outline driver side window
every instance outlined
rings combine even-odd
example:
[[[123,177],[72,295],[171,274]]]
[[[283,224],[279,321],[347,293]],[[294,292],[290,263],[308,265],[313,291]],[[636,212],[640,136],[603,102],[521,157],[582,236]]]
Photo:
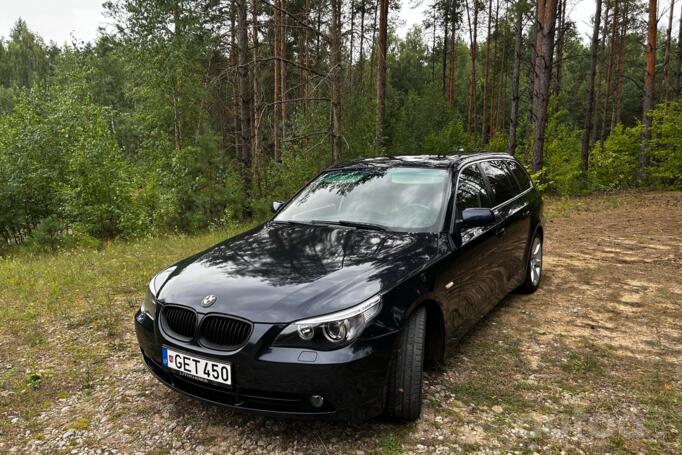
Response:
[[[456,205],[458,217],[461,216],[462,211],[467,208],[492,208],[491,200],[488,194],[484,178],[477,164],[473,164],[468,166],[461,171],[459,175],[456,198]]]

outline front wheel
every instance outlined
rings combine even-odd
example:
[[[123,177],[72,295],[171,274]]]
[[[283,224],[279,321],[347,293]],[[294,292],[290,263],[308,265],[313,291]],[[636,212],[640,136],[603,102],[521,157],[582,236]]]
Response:
[[[398,349],[394,352],[388,379],[388,383],[386,407],[386,415],[390,418],[405,421],[413,421],[420,417],[422,402],[423,367],[424,361],[426,314],[425,307],[420,307],[411,314],[400,335]]]
[[[542,237],[536,233],[531,244],[531,246],[528,257],[527,270],[525,279],[523,283],[519,288],[519,291],[526,293],[533,293],[538,289],[542,274],[543,247],[542,242]]]

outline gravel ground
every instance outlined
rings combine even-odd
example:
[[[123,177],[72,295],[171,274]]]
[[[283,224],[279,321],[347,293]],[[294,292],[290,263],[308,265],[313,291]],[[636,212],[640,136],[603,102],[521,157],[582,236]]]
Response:
[[[540,290],[532,296],[510,295],[465,338],[451,348],[443,371],[426,373],[423,417],[414,424],[401,425],[377,419],[355,427],[349,424],[282,420],[241,414],[190,400],[159,385],[142,365],[132,328],[132,304],[113,305],[113,330],[108,337],[94,321],[75,327],[54,320],[42,338],[41,358],[30,358],[37,351],[18,349],[8,337],[0,338],[0,366],[27,369],[38,361],[47,373],[22,389],[0,381],[0,452],[97,454],[272,453],[302,454],[439,453],[682,453],[682,192],[663,192],[549,201],[545,251],[545,276]],[[69,353],[67,363],[58,363],[67,339],[82,347],[82,358]]]

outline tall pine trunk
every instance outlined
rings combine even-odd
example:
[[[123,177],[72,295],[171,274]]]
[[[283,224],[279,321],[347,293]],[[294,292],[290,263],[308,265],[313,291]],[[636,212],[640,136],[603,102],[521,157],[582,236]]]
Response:
[[[488,143],[487,116],[487,110],[490,87],[489,86],[489,71],[491,52],[491,37],[492,15],[492,0],[489,0],[488,7],[488,22],[487,26],[486,49],[484,68],[484,74],[482,100],[482,116],[481,120],[482,124],[481,137],[481,141],[484,146]]]
[[[639,165],[637,175],[637,179],[640,184],[645,182],[646,178],[646,169],[649,163],[649,154],[651,134],[652,119],[650,113],[654,105],[655,89],[656,54],[657,44],[657,0],[649,0],[648,7],[647,39],[646,54],[646,67],[644,85],[643,110],[643,124],[640,153]]]
[[[451,112],[454,108],[454,101],[456,69],[456,62],[457,58],[456,47],[457,46],[456,39],[456,26],[455,17],[453,20],[451,29],[450,44],[450,48],[448,85],[448,107]]]
[[[533,106],[535,121],[535,129],[533,149],[533,171],[538,173],[543,167],[543,157],[546,127],[551,75],[554,47],[554,43],[557,9],[557,0],[538,0],[536,8],[536,47],[535,73],[533,89]]]
[[[247,0],[237,0],[237,38],[238,60],[238,77],[239,87],[241,134],[240,139],[242,151],[242,160],[245,184],[248,193],[250,191],[251,177],[251,129],[252,107],[251,103],[252,99],[251,89],[252,85],[250,78],[248,55],[249,49],[247,25],[247,15],[248,11]]]
[[[682,6],[680,9],[680,16],[678,28],[677,57],[675,77],[675,96],[678,97],[682,94],[682,29]]]
[[[339,162],[341,155],[341,79],[342,72],[341,63],[341,7],[340,5],[342,0],[331,0],[331,7],[332,11],[331,22],[331,55],[332,103],[332,162]]]
[[[609,107],[612,89],[613,68],[616,49],[617,34],[619,29],[619,12],[620,0],[614,0],[613,14],[612,19],[612,31],[609,46],[608,61],[605,88],[603,109],[602,118],[602,122],[600,134],[600,147],[603,149],[607,131],[607,122],[609,111]]]
[[[467,128],[468,132],[473,132],[475,128],[476,117],[477,67],[477,54],[478,50],[477,41],[478,15],[478,0],[473,0],[473,25],[470,16],[469,2],[467,0],[466,4],[470,35],[471,69],[469,82],[468,99],[468,115]]]
[[[598,113],[602,92],[602,81],[606,71],[605,67],[606,57],[605,59],[608,29],[610,13],[611,12],[610,8],[612,0],[606,0],[605,7],[599,58],[599,64],[597,72],[597,87],[595,93],[595,107],[593,123],[593,128],[591,133],[589,146],[591,150],[596,142],[598,129],[597,126]]]
[[[379,149],[384,145],[385,136],[384,132],[385,100],[386,66],[387,42],[388,0],[379,0],[379,37],[377,57],[376,92],[376,144]]]
[[[281,117],[280,79],[279,72],[281,67],[279,53],[281,48],[279,43],[281,31],[281,21],[280,0],[275,0],[275,6],[273,15],[274,25],[273,30],[274,34],[273,45],[273,116],[272,127],[274,160],[278,162],[281,161],[281,142],[280,131]]]
[[[671,61],[670,63],[671,53],[672,25],[674,12],[675,0],[670,0],[670,8],[668,22],[668,26],[666,32],[666,38],[664,52],[664,56],[663,71],[664,69],[663,84],[664,100],[667,102],[670,98],[671,87],[670,72]]]
[[[253,45],[252,56],[253,101],[252,142],[252,160],[258,164],[261,156],[259,130],[260,128],[261,116],[259,81],[259,68],[258,64],[259,48],[259,42],[258,35],[259,31],[258,24],[258,17],[257,0],[252,0],[251,16],[252,18],[252,41]]]
[[[611,126],[610,130],[613,131],[616,126],[621,120],[622,98],[623,79],[624,75],[625,53],[626,49],[629,20],[629,2],[626,0],[623,5],[623,11],[621,17],[621,28],[619,40],[618,60],[616,70],[616,83],[614,91],[614,104],[611,122]]]
[[[517,134],[520,94],[520,75],[522,51],[523,31],[523,12],[524,0],[520,0],[516,6],[517,10],[516,14],[515,25],[514,54],[514,58],[512,76],[512,94],[510,120],[508,148],[508,152],[512,155],[516,154],[517,142]]]
[[[584,127],[581,144],[581,167],[584,172],[588,171],[589,162],[590,144],[590,140],[594,126],[595,90],[595,82],[598,64],[599,40],[602,0],[596,0],[596,6],[593,27],[593,31],[591,43],[591,64],[588,82],[588,89],[587,89]]]

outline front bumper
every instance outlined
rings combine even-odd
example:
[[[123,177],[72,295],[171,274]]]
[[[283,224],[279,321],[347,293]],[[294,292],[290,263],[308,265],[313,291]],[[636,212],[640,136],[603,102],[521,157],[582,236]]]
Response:
[[[272,347],[271,342],[283,326],[271,324],[255,324],[250,341],[236,352],[217,352],[196,345],[174,341],[160,332],[153,320],[138,312],[135,318],[135,328],[145,364],[158,379],[170,388],[206,402],[250,412],[274,416],[361,421],[381,414],[384,408],[386,378],[396,333],[391,333],[368,340],[357,340],[349,346],[333,351],[314,351],[297,348]],[[196,355],[213,358],[217,361],[230,361],[233,369],[233,383],[231,387],[208,384],[186,378],[163,366],[161,356],[162,344]],[[315,408],[310,399],[314,394],[324,397],[323,405]]]

